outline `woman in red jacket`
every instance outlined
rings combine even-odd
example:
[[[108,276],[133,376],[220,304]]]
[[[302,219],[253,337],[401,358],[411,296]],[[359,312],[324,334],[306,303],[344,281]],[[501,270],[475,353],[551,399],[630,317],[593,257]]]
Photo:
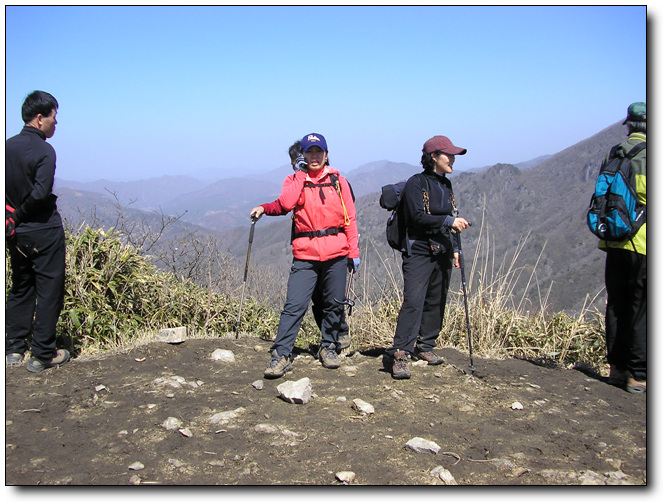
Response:
[[[271,362],[264,374],[266,378],[279,378],[292,368],[292,352],[299,329],[317,283],[321,283],[323,304],[321,329],[322,339],[318,357],[326,368],[337,368],[341,365],[338,357],[339,345],[338,340],[344,306],[334,300],[344,298],[347,269],[352,268],[355,272],[359,264],[358,234],[355,209],[349,185],[336,169],[328,165],[328,150],[325,138],[321,134],[313,133],[302,138],[301,149],[306,165],[284,180],[278,203],[284,211],[293,211],[294,230],[292,237],[293,262],[288,281],[286,302],[282,311],[276,338],[271,348]]]
[[[270,203],[264,203],[259,206],[253,208],[250,213],[251,219],[257,221],[264,214],[268,216],[283,216],[289,212],[282,208],[278,199]],[[323,315],[323,297],[321,292],[322,288],[321,280],[319,281],[312,295],[312,312],[317,326],[321,330]],[[301,151],[301,140],[296,140],[288,149],[291,165],[295,172],[300,169],[300,165],[305,165],[305,161]],[[341,320],[338,341],[338,348],[342,350],[349,347],[351,343],[351,338],[345,314],[345,309],[341,313]],[[329,166],[329,158],[325,164]],[[350,189],[352,193],[351,185]]]

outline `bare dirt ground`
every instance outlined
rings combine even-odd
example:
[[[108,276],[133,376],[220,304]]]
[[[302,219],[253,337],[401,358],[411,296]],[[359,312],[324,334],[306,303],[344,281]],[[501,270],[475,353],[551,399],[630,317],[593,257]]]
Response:
[[[354,485],[514,485],[647,484],[646,395],[633,395],[607,384],[602,377],[575,370],[544,367],[525,360],[491,360],[474,357],[476,372],[470,376],[468,356],[452,349],[440,350],[447,362],[440,366],[413,366],[411,380],[395,381],[383,367],[380,351],[347,354],[339,370],[324,369],[310,354],[300,353],[294,362],[294,370],[279,380],[262,379],[267,366],[269,342],[245,336],[239,339],[191,339],[177,345],[155,342],[121,353],[76,359],[62,367],[31,375],[23,366],[6,370],[6,485],[327,485],[342,484],[335,475],[343,470],[355,472]],[[297,380],[310,377],[314,398],[306,404],[291,404],[277,397],[276,386],[286,380]],[[415,453],[404,445],[415,436],[439,444],[439,453]],[[212,360],[211,353],[218,348],[232,350],[237,361],[226,363]],[[351,407],[356,397],[372,405],[376,413],[362,416]],[[211,423],[209,419],[217,413],[234,410],[237,415],[225,422]],[[454,479],[443,480],[433,469],[443,466]],[[176,429],[168,431],[163,425],[171,417],[180,420]],[[254,387],[256,380],[264,381],[261,391]]]

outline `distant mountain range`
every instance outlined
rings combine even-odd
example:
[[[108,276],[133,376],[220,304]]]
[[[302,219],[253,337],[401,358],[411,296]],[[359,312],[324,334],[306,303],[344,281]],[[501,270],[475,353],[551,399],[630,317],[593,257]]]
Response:
[[[461,213],[475,224],[462,235],[466,261],[473,259],[480,231],[490,239],[489,249],[481,249],[500,259],[508,259],[523,238],[529,234],[517,263],[524,268],[514,295],[526,290],[534,309],[538,308],[538,297],[545,297],[549,306],[555,309],[580,310],[588,294],[591,298],[603,288],[603,253],[596,249],[597,240],[585,227],[585,213],[601,161],[611,146],[626,139],[626,128],[618,123],[554,155],[548,155],[515,165],[499,164],[473,172],[460,172],[451,177]],[[258,204],[274,200],[279,194],[282,180],[293,171],[287,163],[262,175],[251,175],[207,182],[184,176],[170,176],[134,182],[117,182],[103,181],[79,183],[57,179],[55,184],[64,217],[94,213],[100,224],[111,223],[118,204],[126,206],[125,218],[157,218],[160,213],[182,215],[177,224],[181,232],[187,225],[199,232],[208,232],[223,242],[223,248],[240,258],[246,253],[246,230],[250,224],[248,216],[250,209]],[[376,203],[382,185],[403,180],[420,171],[422,167],[382,160],[363,165],[344,174],[352,185],[356,198],[363,260],[367,269],[393,253],[384,240],[384,226],[388,213]],[[286,275],[291,257],[289,253],[289,217],[265,218],[257,224],[252,260],[284,268]],[[531,271],[536,263],[536,281],[527,284]]]

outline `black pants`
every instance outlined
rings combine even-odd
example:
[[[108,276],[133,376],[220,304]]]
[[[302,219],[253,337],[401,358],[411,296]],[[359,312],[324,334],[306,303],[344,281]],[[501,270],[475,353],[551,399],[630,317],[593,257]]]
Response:
[[[65,236],[63,228],[59,227],[16,234],[15,238],[7,243],[10,254],[12,277],[12,286],[7,296],[5,328],[6,332],[6,354],[15,353],[25,353],[28,348],[28,338],[32,334],[30,349],[33,356],[45,360],[51,359],[56,356],[56,326],[63,306],[65,273]]]
[[[391,355],[397,350],[403,350],[409,353],[414,353],[415,344],[420,351],[429,351],[434,348],[442,326],[451,276],[453,253],[449,251],[438,255],[426,254],[413,254],[403,257],[402,267],[404,280],[403,301],[399,314],[394,339],[393,347],[385,351]],[[413,253],[417,252],[413,245]]]
[[[608,298],[606,312],[606,342],[608,362],[621,370],[628,370],[637,381],[647,380],[647,334],[646,330],[647,304],[646,256],[626,250],[608,248],[606,257],[605,280]]]
[[[294,259],[288,281],[286,301],[281,314],[276,338],[270,350],[276,350],[278,355],[292,357],[292,353],[300,326],[317,284],[319,284],[322,303],[321,335],[322,334],[321,346],[327,347],[333,344],[338,345],[338,338],[344,306],[334,301],[335,298],[340,300],[344,299],[347,270],[347,257],[345,256],[326,261],[310,261]]]

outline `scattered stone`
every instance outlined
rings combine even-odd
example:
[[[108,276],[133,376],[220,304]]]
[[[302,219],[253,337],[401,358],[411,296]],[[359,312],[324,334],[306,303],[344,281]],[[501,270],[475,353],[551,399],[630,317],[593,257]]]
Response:
[[[345,396],[341,396],[336,399],[337,402],[341,402],[343,403],[347,401],[347,398]]]
[[[407,442],[405,446],[406,449],[409,449],[417,453],[430,453],[437,454],[441,447],[434,442],[419,437],[415,437]]]
[[[254,431],[263,433],[272,434],[276,433],[280,430],[275,426],[271,424],[267,424],[261,423],[262,424],[258,424],[254,427]]]
[[[252,383],[252,385],[253,387],[258,390],[262,390],[264,388],[264,384],[263,380],[257,380]]]
[[[193,434],[189,428],[183,428],[179,429],[179,431],[183,436],[188,437],[192,437]]]
[[[129,470],[133,470],[136,471],[144,469],[144,465],[140,462],[136,461],[138,462],[135,462],[128,467]]]
[[[168,386],[173,388],[178,389],[182,388],[185,383],[186,385],[186,381],[183,377],[177,376],[173,376],[169,377],[161,377],[154,380],[154,384],[162,386]]]
[[[581,485],[605,485],[606,481],[604,477],[597,473],[590,470],[588,470],[581,473],[578,479]]]
[[[285,429],[282,432],[283,435],[289,438],[296,439],[301,437],[301,434]]]
[[[211,356],[212,360],[220,362],[235,362],[235,357],[234,353],[230,350],[222,349],[216,349]]]
[[[515,401],[511,406],[512,409],[515,410],[522,410],[524,409],[523,405],[519,402]]]
[[[178,344],[184,342],[186,338],[186,327],[178,327],[174,328],[168,328],[160,330],[156,338],[157,341],[173,344]]]
[[[312,389],[310,379],[306,377],[297,381],[287,381],[277,386],[278,396],[287,402],[295,404],[306,404],[311,400]]]
[[[458,484],[453,476],[447,469],[442,466],[437,466],[432,470],[430,474],[434,477],[439,477],[443,481],[445,485],[456,485]]]
[[[355,479],[356,478],[356,474],[354,472],[350,471],[340,471],[342,472],[337,472],[335,475],[336,479],[344,483],[348,484],[352,483]]]
[[[132,475],[129,481],[131,484],[136,485],[140,485],[142,480],[137,474],[133,474],[135,475]]]
[[[176,459],[170,458],[169,457],[168,462],[169,464],[176,468],[179,468],[183,466],[184,464],[180,461]]]
[[[210,424],[225,424],[234,419],[237,418],[247,410],[241,407],[234,410],[226,411],[218,413],[214,415],[210,419]]]
[[[169,430],[174,430],[178,429],[182,427],[182,422],[178,419],[174,417],[168,417],[161,425],[164,429]]]
[[[360,399],[354,399],[352,403],[352,408],[358,412],[363,415],[370,415],[375,413],[374,407],[370,404]]]

